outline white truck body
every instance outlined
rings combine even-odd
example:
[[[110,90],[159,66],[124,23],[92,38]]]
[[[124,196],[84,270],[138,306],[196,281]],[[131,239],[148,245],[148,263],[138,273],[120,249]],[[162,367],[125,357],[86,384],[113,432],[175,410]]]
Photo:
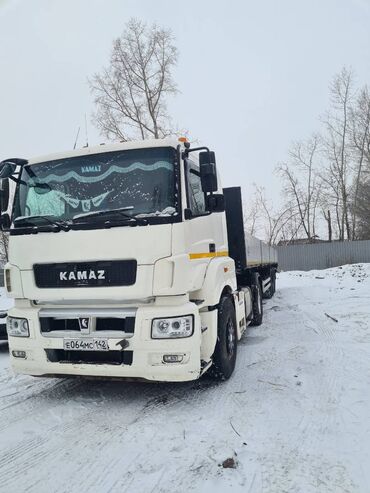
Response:
[[[185,215],[194,205],[189,191],[203,204],[198,184],[189,183],[199,178],[199,163],[197,153],[186,155],[186,147],[173,139],[114,144],[88,148],[29,160],[17,178],[28,175],[29,185],[18,183],[10,230],[9,261],[4,270],[8,295],[16,301],[9,313],[12,325],[8,328],[11,365],[16,372],[38,376],[67,375],[137,378],[160,381],[183,381],[196,379],[212,366],[218,337],[219,316],[218,307],[222,296],[230,296],[235,308],[236,332],[238,340],[252,319],[253,289],[248,280],[240,287],[234,259],[229,256],[228,237],[225,212],[219,212]],[[132,172],[155,177],[159,168],[162,175],[148,203],[163,200],[163,176],[168,175],[173,179],[176,198],[173,208],[136,215],[143,223],[130,221],[119,223],[118,216],[104,221],[89,219],[89,212],[99,211],[101,196],[108,193],[115,195],[117,190],[105,190],[105,181],[114,167],[114,184]],[[247,256],[250,268],[266,268],[260,282],[263,292],[270,286],[270,273],[277,268],[276,251],[247,235]],[[63,218],[69,209],[75,212],[76,224],[69,216],[67,230],[52,228],[53,215],[43,222],[33,218],[34,203],[30,197],[37,190],[36,202],[45,214],[45,203],[52,198],[50,188],[60,183],[53,197],[59,203],[62,196]],[[143,159],[112,167],[108,160],[128,151],[154,153],[153,149],[169,151],[175,162],[149,159],[150,165]],[[191,335],[184,337],[153,338],[153,324],[163,324],[157,320],[176,320],[185,330],[193,329]],[[18,323],[28,325],[28,335],[23,337],[12,331]],[[132,182],[125,193],[137,197],[135,186],[139,187],[145,177]],[[92,185],[99,191],[89,197],[84,190]],[[219,178],[217,194],[223,194]],[[44,177],[38,183],[36,174]],[[38,189],[45,184],[46,190]]]

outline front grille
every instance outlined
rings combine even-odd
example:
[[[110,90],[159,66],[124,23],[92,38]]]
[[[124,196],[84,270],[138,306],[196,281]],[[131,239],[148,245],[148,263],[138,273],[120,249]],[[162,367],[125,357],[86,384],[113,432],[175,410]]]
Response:
[[[46,333],[52,331],[80,331],[79,323],[78,319],[64,319],[44,318],[40,318],[40,325],[42,333]]]
[[[124,318],[96,318],[96,331],[105,331],[103,330],[112,331],[123,331],[127,333],[134,333],[135,317],[128,317]]]
[[[85,287],[103,287],[126,286],[132,285],[136,283],[137,264],[136,260],[117,260],[113,261],[77,262],[62,263],[40,264],[34,264],[34,275],[37,288],[62,288]]]
[[[135,317],[115,318],[110,318],[98,317],[96,320],[95,332],[110,331],[118,331],[132,334],[134,333]],[[76,331],[80,332],[80,326],[78,318],[72,319],[64,319],[49,317],[40,317],[40,325],[41,333],[45,334],[54,331]]]
[[[49,362],[56,363],[104,364],[115,365],[132,365],[133,357],[133,351],[67,351],[63,349],[44,349]]]

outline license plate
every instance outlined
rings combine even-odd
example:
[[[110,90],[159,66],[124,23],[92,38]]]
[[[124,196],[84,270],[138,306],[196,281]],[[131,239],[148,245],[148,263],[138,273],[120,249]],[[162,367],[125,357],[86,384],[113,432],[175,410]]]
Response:
[[[108,340],[104,339],[64,339],[64,350],[81,351],[108,351],[109,349],[108,344]]]

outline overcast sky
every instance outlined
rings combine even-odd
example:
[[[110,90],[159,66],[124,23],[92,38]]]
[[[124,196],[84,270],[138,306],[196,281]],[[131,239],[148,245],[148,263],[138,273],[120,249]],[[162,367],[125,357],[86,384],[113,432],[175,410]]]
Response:
[[[265,186],[273,198],[278,201],[278,181],[273,172],[277,162],[284,160],[290,141],[307,137],[319,127],[318,117],[328,105],[328,85],[333,75],[344,65],[354,68],[359,83],[370,82],[370,0],[188,0],[182,3],[160,0],[0,0],[0,159],[11,157],[29,157],[72,148],[77,130],[81,126],[79,145],[85,144],[84,114],[91,115],[93,104],[86,79],[107,64],[113,38],[120,34],[126,21],[133,16],[150,23],[154,22],[172,28],[180,54],[176,77],[181,93],[170,104],[172,116],[180,127],[189,129],[190,135],[214,149],[226,186],[242,185],[246,194],[253,181]],[[90,122],[88,126],[89,144],[95,144],[104,141]]]

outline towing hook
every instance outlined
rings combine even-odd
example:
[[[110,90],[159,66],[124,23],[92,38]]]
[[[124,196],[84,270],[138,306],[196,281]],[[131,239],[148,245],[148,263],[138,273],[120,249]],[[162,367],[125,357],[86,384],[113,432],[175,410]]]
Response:
[[[129,341],[127,339],[123,339],[115,344],[117,345],[115,346],[121,346],[121,350],[122,350],[126,349],[129,345]]]

